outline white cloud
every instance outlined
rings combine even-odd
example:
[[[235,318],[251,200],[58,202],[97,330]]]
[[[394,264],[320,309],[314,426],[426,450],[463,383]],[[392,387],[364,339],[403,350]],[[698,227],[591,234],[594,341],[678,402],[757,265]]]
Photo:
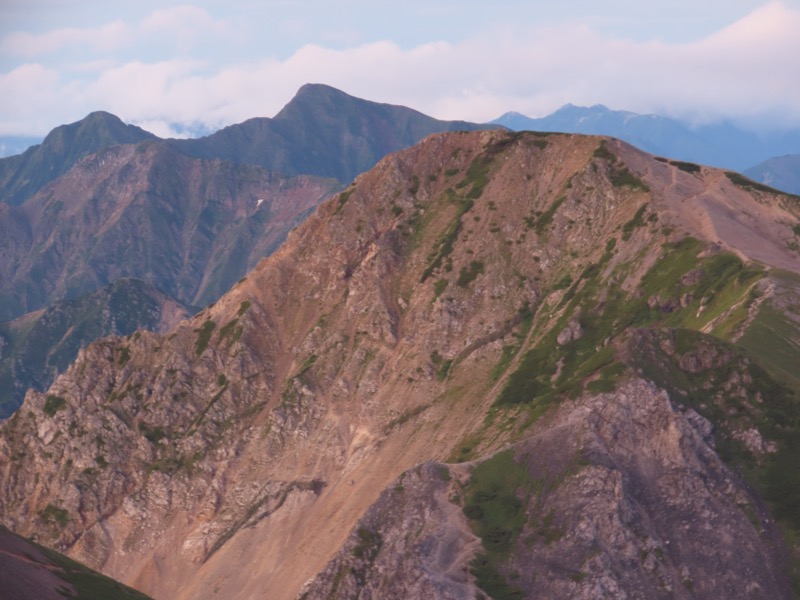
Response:
[[[214,19],[205,9],[188,5],[182,5],[165,9],[157,10],[144,19],[139,28],[140,32],[145,35],[161,35],[171,37],[180,51],[186,51],[195,44],[203,43],[210,38],[214,38],[214,43],[219,43],[219,37],[226,37],[232,35],[232,30],[227,21]]]
[[[695,119],[769,117],[800,126],[800,11],[773,1],[718,32],[693,42],[679,43],[613,38],[585,25],[572,23],[539,28],[507,25],[457,42],[433,42],[406,49],[388,40],[339,49],[306,44],[284,60],[259,57],[249,61],[219,65],[186,57],[151,61],[127,60],[82,64],[83,71],[66,74],[30,65],[0,76],[0,128],[32,118],[29,106],[62,119],[66,97],[72,117],[49,125],[80,118],[94,109],[103,109],[162,134],[173,124],[203,124],[215,128],[257,116],[273,116],[304,82],[327,83],[353,95],[377,101],[403,104],[440,118],[487,121],[510,109],[532,116],[543,116],[567,102],[590,105],[596,103],[639,112],[661,112]],[[140,25],[140,35],[184,37],[185,46],[203,39],[201,34],[232,35],[226,22],[214,19],[203,10],[185,6],[154,13]],[[54,38],[40,37],[38,47],[58,46]]]
[[[8,73],[0,74],[0,135],[35,135],[45,133],[55,125],[52,121],[53,113],[58,117],[69,113],[70,108],[65,112],[59,112],[58,107],[53,107],[53,100],[60,86],[58,73],[37,64],[33,63],[21,65]]]
[[[59,60],[59,53],[76,50],[107,55],[125,48],[130,49],[136,45],[140,48],[157,45],[159,51],[169,48],[184,52],[196,45],[207,44],[211,39],[216,45],[222,38],[231,36],[233,32],[228,22],[222,19],[214,19],[205,9],[187,5],[183,5],[154,11],[137,24],[127,24],[121,20],[94,27],[64,28],[38,34],[22,31],[11,32],[4,36],[0,45],[0,51],[3,55],[28,59],[48,57],[53,60]]]
[[[13,32],[6,36],[0,45],[0,51],[4,54],[29,59],[57,53],[66,48],[77,46],[86,47],[96,52],[109,52],[133,41],[132,34],[129,28],[122,21],[115,21],[97,28],[70,28],[60,29],[41,34],[33,34],[26,32]]]

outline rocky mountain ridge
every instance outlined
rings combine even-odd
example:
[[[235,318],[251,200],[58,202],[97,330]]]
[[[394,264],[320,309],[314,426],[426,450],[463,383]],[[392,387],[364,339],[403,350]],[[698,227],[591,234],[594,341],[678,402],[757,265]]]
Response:
[[[615,140],[583,136],[478,132],[434,135],[409,150],[389,156],[320,208],[288,237],[285,245],[215,303],[165,336],[147,332],[92,343],[46,393],[30,392],[21,410],[0,428],[0,515],[7,524],[158,598],[248,598],[267,590],[276,598],[367,595],[415,588],[438,597],[632,596],[718,598],[743,589],[757,598],[791,597],[785,557],[796,555],[772,520],[794,532],[791,506],[799,496],[787,465],[797,441],[798,405],[789,367],[759,349],[770,326],[781,323],[772,347],[797,343],[797,317],[778,308],[798,299],[797,203],[734,175],[686,163],[656,159]],[[753,476],[750,487],[731,468]]]
[[[255,119],[198,140],[162,140],[105,112],[92,113],[83,120],[54,129],[42,143],[17,156],[0,160],[0,320],[37,321],[39,310],[95,292],[122,277],[139,278],[174,297],[178,303],[201,306],[213,302],[261,258],[276,249],[288,230],[304,219],[322,199],[342,187],[337,181],[313,173],[331,173],[347,182],[387,153],[411,145],[434,130],[489,127],[460,122],[438,121],[410,109],[361,100],[324,85],[306,85],[274,119]],[[50,384],[52,372],[39,360],[26,363],[27,349],[12,359],[23,362],[0,377],[4,416],[17,407],[26,386]],[[114,332],[98,320],[90,326],[78,322],[67,325],[83,331]],[[252,165],[263,165],[302,175],[286,176]],[[46,353],[44,345],[33,352]],[[5,329],[19,329],[9,322]]]

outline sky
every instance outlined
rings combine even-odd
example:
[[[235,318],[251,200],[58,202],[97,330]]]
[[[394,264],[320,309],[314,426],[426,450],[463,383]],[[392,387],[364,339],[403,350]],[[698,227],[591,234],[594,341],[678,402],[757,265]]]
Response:
[[[60,124],[75,122],[94,110],[105,110],[161,136],[185,136],[210,131],[254,117],[273,117],[304,83],[324,83],[363,99],[408,106],[438,118],[487,122],[511,110],[533,117],[545,116],[567,103],[665,115],[700,123],[728,120],[753,129],[781,129],[800,126],[800,0],[554,0],[391,0],[197,0],[193,2],[64,0],[0,0],[0,136],[18,135],[41,136]]]

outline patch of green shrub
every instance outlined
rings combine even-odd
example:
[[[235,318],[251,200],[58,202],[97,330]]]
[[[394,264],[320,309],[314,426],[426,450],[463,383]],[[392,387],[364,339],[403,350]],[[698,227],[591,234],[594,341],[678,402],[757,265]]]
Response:
[[[470,283],[476,279],[478,275],[484,272],[484,262],[472,260],[469,267],[462,267],[456,283],[459,287],[466,287]]]
[[[622,236],[622,240],[625,241],[629,240],[634,230],[645,225],[643,218],[643,216],[648,207],[648,204],[644,204],[638,209],[633,218],[632,218],[623,225]]]
[[[65,527],[71,519],[68,511],[52,504],[48,504],[43,510],[39,512],[39,516],[42,521],[48,524],[54,524],[61,528]]]
[[[766,185],[752,180],[738,173],[731,171],[727,171],[725,174],[732,183],[748,191],[758,191],[786,195],[785,193]]]
[[[434,350],[430,355],[431,361],[436,368],[437,369],[436,374],[438,380],[443,381],[447,376],[454,360],[446,360],[440,355],[438,351]]]
[[[614,187],[628,187],[632,189],[639,189],[645,192],[649,192],[649,187],[626,167],[613,167],[610,174],[610,181]]]
[[[476,583],[480,589],[487,593],[492,600],[521,600],[524,596],[523,592],[519,589],[509,584],[498,570],[496,564],[487,557],[486,553],[478,553],[470,564],[470,571],[476,580]]]
[[[573,282],[572,277],[568,275],[564,275],[563,277],[556,282],[553,286],[552,290],[560,290],[567,289]]]
[[[119,356],[118,361],[119,366],[123,366],[129,362],[131,355],[129,348],[126,346],[120,347],[120,352]]]
[[[46,398],[43,408],[43,412],[47,415],[52,417],[57,412],[62,409],[66,407],[66,400],[62,397],[53,394],[49,394]]]
[[[515,544],[526,522],[526,505],[535,485],[524,466],[514,460],[513,452],[509,450],[497,454],[474,468],[466,490],[463,511],[475,533],[481,538],[485,552],[478,555],[470,566],[479,587],[493,598],[513,599],[522,598],[521,591],[508,584],[498,568]]]
[[[242,327],[238,325],[239,321],[236,317],[220,328],[219,335],[220,343],[227,338],[230,338],[232,342],[238,341],[243,331]]]
[[[420,283],[423,283],[435,270],[441,266],[443,262],[452,252],[454,243],[458,236],[462,226],[461,218],[473,207],[474,203],[472,199],[459,199],[455,198],[458,208],[456,214],[445,230],[436,241],[429,257],[429,262],[420,279]]]
[[[353,190],[348,190],[340,193],[336,210],[335,209],[334,214],[338,214],[349,199],[349,198]]]
[[[216,323],[212,319],[207,319],[201,326],[201,327],[194,330],[198,335],[195,345],[195,351],[197,356],[200,356],[207,349],[212,333],[216,327]]]
[[[668,162],[674,166],[681,170],[691,174],[699,173],[702,169],[701,166],[694,163],[681,161],[676,161],[672,160]]]
[[[166,437],[166,431],[160,426],[151,426],[143,421],[140,421],[138,425],[139,430],[147,440],[154,444],[156,444],[162,439]]]
[[[381,535],[366,528],[362,527],[358,529],[357,534],[359,541],[354,547],[352,551],[355,557],[361,559],[365,559],[370,562],[374,561],[382,546],[383,541]]]
[[[444,291],[447,287],[450,282],[446,279],[442,278],[437,280],[434,286],[434,297],[438,298]]]
[[[556,212],[567,198],[565,196],[561,196],[553,202],[553,204],[543,213],[539,217],[536,221],[533,226],[534,231],[538,234],[542,234],[552,221]]]
[[[593,153],[593,157],[608,160],[612,162],[616,161],[616,157],[609,149],[607,143],[603,139]]]
[[[411,180],[411,185],[408,190],[411,195],[416,195],[419,189],[420,181],[418,175],[412,175]]]

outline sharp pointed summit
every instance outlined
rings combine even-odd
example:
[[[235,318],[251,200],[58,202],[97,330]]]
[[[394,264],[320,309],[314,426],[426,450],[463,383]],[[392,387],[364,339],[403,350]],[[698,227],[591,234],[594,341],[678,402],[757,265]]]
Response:
[[[223,129],[209,136],[195,140],[173,140],[173,144],[189,155],[206,158],[216,157],[242,163],[254,164],[285,174],[309,174],[335,178],[347,184],[357,175],[372,167],[386,154],[411,146],[429,134],[446,131],[494,128],[498,125],[475,124],[462,121],[440,121],[407,107],[373,102],[355,97],[324,84],[306,84],[300,88],[292,100],[273,118],[255,118]]]

